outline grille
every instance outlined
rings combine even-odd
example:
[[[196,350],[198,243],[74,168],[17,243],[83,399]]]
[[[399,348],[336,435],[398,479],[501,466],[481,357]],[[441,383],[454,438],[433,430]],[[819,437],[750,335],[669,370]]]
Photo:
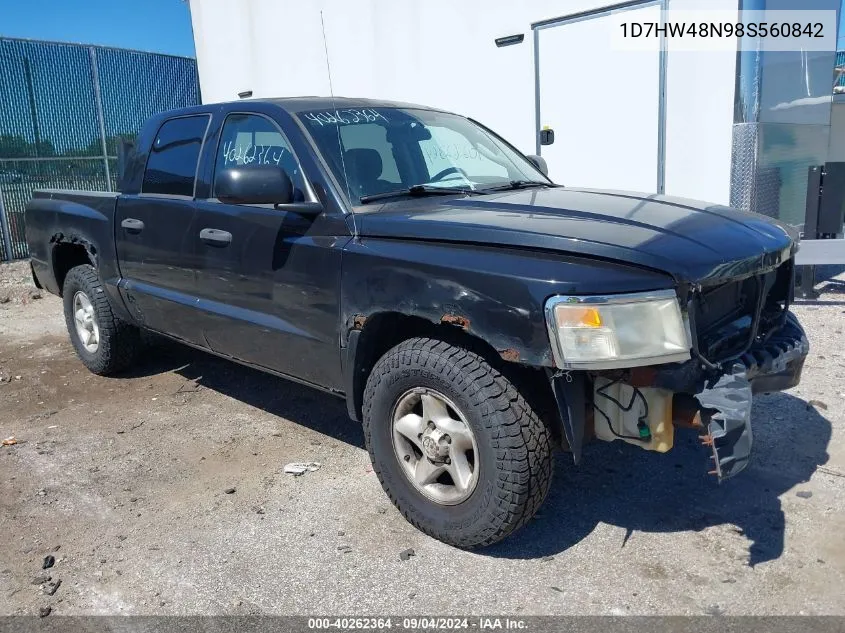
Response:
[[[732,280],[704,289],[695,295],[691,309],[699,353],[712,363],[719,364],[740,356],[755,342],[764,341],[777,331],[783,324],[792,292],[793,264],[792,259],[774,270],[738,280]]]

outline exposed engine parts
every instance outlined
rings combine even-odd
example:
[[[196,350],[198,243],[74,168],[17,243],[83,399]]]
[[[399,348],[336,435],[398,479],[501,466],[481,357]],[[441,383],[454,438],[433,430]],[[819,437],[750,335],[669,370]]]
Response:
[[[566,441],[577,463],[584,443],[594,438],[604,441],[620,440],[650,451],[665,452],[673,448],[675,428],[695,430],[710,453],[712,465],[709,471],[721,481],[740,473],[749,463],[753,439],[751,427],[752,394],[787,389],[798,383],[809,348],[809,343],[800,325],[792,314],[787,314],[781,327],[763,337],[739,357],[714,371],[702,367],[694,360],[681,364],[592,373],[580,372],[559,372],[550,376],[561,414]]]
[[[593,382],[593,407],[596,414],[595,421],[595,438],[605,441],[620,440],[637,445],[646,450],[665,452],[673,447],[674,428],[672,422],[672,392],[664,389],[646,387],[638,388],[625,383],[621,377],[612,380],[602,376],[596,376]]]

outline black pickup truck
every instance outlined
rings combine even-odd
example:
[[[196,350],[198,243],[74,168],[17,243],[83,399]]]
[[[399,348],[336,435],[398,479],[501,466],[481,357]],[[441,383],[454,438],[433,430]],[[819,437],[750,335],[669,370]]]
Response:
[[[698,429],[712,474],[723,480],[745,468],[751,452],[751,395],[796,386],[809,348],[804,332],[790,310],[795,244],[787,229],[770,219],[715,205],[657,195],[560,187],[549,180],[541,157],[525,155],[472,119],[421,106],[357,99],[299,98],[254,100],[197,107],[162,114],[147,122],[122,170],[120,193],[38,190],[25,213],[35,284],[63,297],[68,332],[82,362],[94,373],[111,374],[130,366],[142,349],[142,328],[345,398],[350,417],[362,423],[373,467],[389,497],[413,525],[446,542],[466,548],[494,543],[527,523],[549,492],[554,445],[570,450],[577,464],[589,440],[619,440],[661,453],[671,449],[676,427]]]

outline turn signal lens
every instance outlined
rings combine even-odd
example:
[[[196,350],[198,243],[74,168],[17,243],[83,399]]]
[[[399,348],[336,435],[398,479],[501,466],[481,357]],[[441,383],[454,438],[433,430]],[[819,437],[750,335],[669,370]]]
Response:
[[[558,318],[563,320],[559,324],[560,327],[602,327],[602,321],[601,315],[598,309],[591,307],[572,306],[557,313]]]

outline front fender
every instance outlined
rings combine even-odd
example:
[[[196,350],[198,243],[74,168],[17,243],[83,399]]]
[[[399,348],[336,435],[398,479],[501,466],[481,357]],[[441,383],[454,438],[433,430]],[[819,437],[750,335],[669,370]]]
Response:
[[[384,311],[422,318],[434,324],[448,324],[458,326],[492,346],[505,360],[540,367],[554,365],[544,317],[544,304],[554,294],[606,294],[645,291],[671,287],[672,279],[656,272],[615,263],[551,252],[466,244],[397,240],[365,237],[351,241],[343,255],[341,292],[342,344],[345,348],[350,332],[362,326],[369,317]]]

